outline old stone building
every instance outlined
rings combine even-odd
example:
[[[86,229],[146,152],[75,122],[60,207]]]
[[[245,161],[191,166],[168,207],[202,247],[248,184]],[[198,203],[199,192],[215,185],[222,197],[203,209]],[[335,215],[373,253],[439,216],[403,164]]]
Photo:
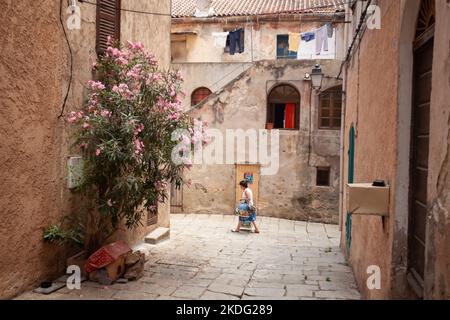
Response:
[[[236,185],[245,178],[251,181],[260,215],[315,221],[338,223],[338,202],[340,158],[339,154],[342,82],[335,78],[344,55],[343,40],[343,1],[324,1],[322,6],[315,6],[305,1],[290,2],[288,7],[282,7],[282,1],[247,1],[243,6],[241,1],[189,1],[173,0],[172,5],[172,66],[180,70],[185,80],[184,89],[186,93],[183,107],[196,118],[206,121],[223,137],[224,147],[206,147],[205,152],[225,153],[227,131],[241,129],[240,137],[255,138],[261,130],[275,128],[264,133],[270,135],[279,132],[279,168],[272,174],[264,176],[263,171],[267,164],[251,158],[248,147],[236,151],[243,157],[226,162],[195,164],[187,174],[192,184],[172,192],[172,212],[181,211],[191,213],[217,213],[232,214],[241,194]],[[301,41],[292,49],[293,41],[289,34],[313,33],[327,23],[334,28],[333,35],[327,39],[328,51],[323,50],[317,54],[314,41]],[[313,90],[310,79],[307,75],[318,62],[326,76],[320,90]],[[232,47],[237,32],[239,37],[236,54]],[[293,110],[291,120],[286,120],[289,108]],[[259,148],[261,141],[265,138],[259,137]]]
[[[81,21],[80,29],[68,28],[67,1],[48,0],[36,2],[7,0],[0,3],[0,16],[3,22],[0,27],[2,53],[0,57],[0,89],[1,93],[0,129],[1,142],[0,185],[1,190],[0,249],[0,298],[8,298],[28,288],[62,273],[69,253],[66,249],[48,245],[42,239],[44,227],[54,223],[77,206],[77,198],[67,187],[67,158],[72,156],[69,146],[68,126],[64,120],[67,113],[81,108],[86,92],[85,83],[92,78],[91,65],[97,59],[96,49],[101,49],[106,37],[99,29],[108,30],[123,41],[142,41],[149,51],[154,51],[162,67],[167,69],[170,64],[170,1],[146,0],[123,1],[120,8],[118,0],[98,1],[102,12],[98,17],[95,3],[78,2]],[[159,225],[169,226],[168,207],[161,206],[157,224],[143,227],[134,232],[115,235],[132,244],[142,240],[142,236]],[[71,85],[64,111],[62,106],[70,81]],[[101,36],[96,38],[97,30]]]
[[[450,76],[450,6],[447,0],[407,0],[399,1],[381,0],[377,1],[353,1],[354,5],[347,8],[347,19],[353,21],[353,26],[347,25],[346,43],[350,51],[343,68],[345,99],[345,128],[343,150],[342,184],[343,196],[342,206],[343,218],[342,248],[347,254],[356,276],[360,288],[366,298],[376,299],[399,298],[450,299],[450,237],[448,156],[449,152]],[[389,205],[385,216],[351,214],[347,204],[347,183],[370,183],[378,178],[384,180],[389,188],[389,202],[377,205]],[[378,266],[381,273],[381,286],[370,290],[366,284],[370,266]],[[381,29],[368,28],[372,18],[381,20]],[[364,199],[360,199],[360,205],[365,206],[370,193]],[[373,4],[379,5],[375,11],[368,6]]]

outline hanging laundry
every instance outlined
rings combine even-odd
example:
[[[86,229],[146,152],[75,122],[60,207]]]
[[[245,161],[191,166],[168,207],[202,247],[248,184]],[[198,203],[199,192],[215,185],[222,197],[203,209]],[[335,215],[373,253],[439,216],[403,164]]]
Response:
[[[331,22],[329,22],[326,24],[327,28],[328,38],[332,38],[334,33],[334,28]]]
[[[301,34],[301,40],[308,42],[311,41],[315,39],[315,32],[306,32]]]
[[[295,127],[295,112],[296,104],[294,103],[287,103],[285,107],[285,124],[284,128],[287,129],[294,129]]]
[[[288,38],[289,46],[289,51],[297,52],[298,50],[300,39],[300,34],[298,33],[289,33],[289,40]]]
[[[327,51],[328,51],[328,29],[326,25],[325,25],[315,31],[316,49],[316,55],[320,55],[322,51],[322,50]]]
[[[214,46],[220,48],[224,48],[226,45],[227,36],[229,35],[229,32],[213,32],[212,35],[214,39]]]
[[[234,55],[236,52],[243,53],[244,51],[244,44],[243,29],[241,28],[234,31],[229,32],[229,33],[230,55]],[[236,49],[239,48],[239,50]]]

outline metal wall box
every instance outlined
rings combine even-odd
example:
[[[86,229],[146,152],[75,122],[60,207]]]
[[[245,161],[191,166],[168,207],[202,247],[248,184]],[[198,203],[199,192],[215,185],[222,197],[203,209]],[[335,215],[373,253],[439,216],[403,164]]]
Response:
[[[83,160],[81,156],[72,156],[74,157],[69,157],[68,162],[68,168],[67,187],[70,189],[74,189],[80,186],[83,181]]]
[[[383,187],[376,187],[372,186],[372,183],[357,183],[355,184],[347,184],[347,207],[349,212],[355,215],[366,215],[385,216],[389,216],[389,200],[390,188],[389,186]]]

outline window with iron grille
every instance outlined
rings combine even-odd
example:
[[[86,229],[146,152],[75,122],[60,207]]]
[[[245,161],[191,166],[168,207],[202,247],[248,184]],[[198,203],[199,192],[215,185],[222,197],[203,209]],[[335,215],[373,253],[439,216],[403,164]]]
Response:
[[[103,55],[107,47],[107,40],[110,35],[115,41],[120,41],[120,24],[121,14],[120,16],[121,8],[121,0],[97,0],[96,23],[96,51],[98,55]]]
[[[329,187],[330,185],[330,168],[328,167],[317,167],[316,170],[316,186]]]
[[[342,99],[342,86],[338,86],[329,89],[321,93],[319,97],[319,129],[329,129],[336,130],[341,128],[341,121]]]
[[[211,92],[208,88],[204,87],[202,87],[195,90],[194,90],[191,96],[191,106],[194,106],[198,104],[208,97],[211,93]]]

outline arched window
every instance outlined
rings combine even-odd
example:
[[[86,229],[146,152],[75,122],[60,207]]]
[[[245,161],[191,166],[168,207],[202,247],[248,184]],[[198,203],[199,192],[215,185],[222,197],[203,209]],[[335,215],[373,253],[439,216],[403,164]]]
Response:
[[[342,86],[337,86],[326,90],[320,94],[319,99],[319,129],[330,129],[335,130],[341,128],[341,121],[342,99]]]
[[[282,84],[273,88],[269,94],[268,98],[268,102],[267,123],[275,129],[299,129],[300,116],[300,95],[296,88],[290,85]]]
[[[194,90],[191,96],[191,106],[194,106],[198,104],[208,97],[212,92],[207,88],[206,87],[202,87]]]

